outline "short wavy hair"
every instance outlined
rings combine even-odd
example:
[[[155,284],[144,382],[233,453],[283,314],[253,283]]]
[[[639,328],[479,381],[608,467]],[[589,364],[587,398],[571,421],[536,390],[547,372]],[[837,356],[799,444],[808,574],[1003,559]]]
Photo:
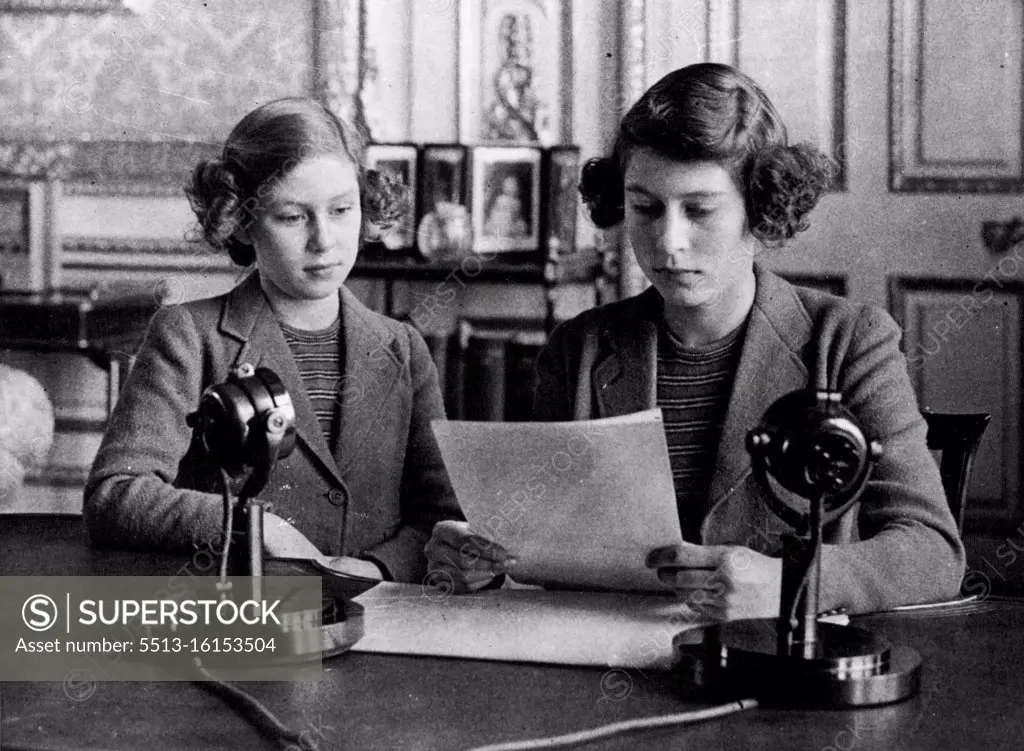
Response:
[[[238,239],[236,231],[252,222],[261,208],[261,202],[273,189],[274,185],[305,159],[331,154],[349,160],[357,169],[363,223],[361,239],[378,235],[396,222],[407,211],[411,200],[406,187],[376,170],[367,169],[362,139],[353,127],[314,100],[300,97],[290,97],[271,101],[250,112],[231,131],[218,158],[203,160],[193,170],[192,178],[185,191],[199,224],[199,235],[216,250],[226,250],[233,262],[241,266],[250,266],[256,259],[252,246]]]
[[[838,168],[834,161],[810,144],[789,145],[785,125],[767,96],[751,78],[728,65],[704,62],[670,72],[647,90],[622,119],[610,156],[588,160],[583,169],[579,189],[592,220],[600,229],[618,225],[624,218],[624,174],[632,149],[646,148],[668,158],[682,162],[713,161],[727,169],[744,198],[748,224],[753,235],[768,247],[778,247],[809,226],[807,215],[831,185]]]

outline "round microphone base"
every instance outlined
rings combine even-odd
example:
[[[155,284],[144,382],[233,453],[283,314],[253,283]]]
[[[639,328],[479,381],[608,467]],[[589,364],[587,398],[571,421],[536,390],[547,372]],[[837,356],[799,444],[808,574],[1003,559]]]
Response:
[[[920,693],[921,656],[909,647],[892,645],[889,641],[862,628],[823,623],[817,627],[821,647],[815,658],[780,656],[777,652],[776,622],[773,618],[732,622],[704,629],[703,641],[698,645],[686,645],[685,641],[692,638],[692,632],[685,632],[676,639],[682,658],[678,668],[689,682],[723,700],[754,697],[763,705],[787,708],[847,708],[876,706],[903,701]]]
[[[323,613],[308,612],[284,613],[282,628],[275,630],[276,651],[272,663],[297,663],[305,661],[327,659],[347,652],[364,634],[363,607],[349,600],[337,599],[324,596]]]

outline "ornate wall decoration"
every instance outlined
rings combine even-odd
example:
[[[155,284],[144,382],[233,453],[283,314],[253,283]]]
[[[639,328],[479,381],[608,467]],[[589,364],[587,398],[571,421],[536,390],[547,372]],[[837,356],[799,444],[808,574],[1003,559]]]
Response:
[[[51,13],[0,13],[0,104],[6,116],[0,144],[66,144],[73,153],[66,193],[177,193],[195,159],[216,152],[229,128],[250,108],[280,96],[327,93],[325,81],[341,75],[336,65],[325,72],[320,55],[328,52],[336,60],[336,46],[311,34],[319,5],[360,0],[312,0],[296,4],[223,0],[215,4],[189,0],[173,3],[156,0],[143,12],[103,14]],[[340,32],[324,30],[324,39]]]
[[[465,2],[460,5],[460,139],[465,142],[489,141],[557,143],[561,138],[562,55],[568,46],[564,43],[561,5],[553,0],[482,0],[482,2]]]
[[[527,14],[517,15],[509,13],[502,16],[498,35],[500,61],[488,88],[490,99],[484,122],[484,137],[489,140],[538,141],[538,119],[539,101],[534,90],[533,45],[534,38],[531,18]]]

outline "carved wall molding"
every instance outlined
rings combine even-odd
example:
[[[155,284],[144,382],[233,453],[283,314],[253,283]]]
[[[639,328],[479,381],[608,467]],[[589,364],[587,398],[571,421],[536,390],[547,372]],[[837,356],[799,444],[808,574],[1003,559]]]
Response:
[[[726,64],[739,67],[739,24],[740,0],[707,0],[707,18],[706,61]]]
[[[710,59],[738,67],[765,87],[787,124],[791,141],[811,140],[839,163],[839,172],[834,182],[834,190],[845,190],[848,182],[848,162],[864,145],[856,135],[846,133],[846,22],[848,10],[846,0],[818,0],[814,3],[802,3],[796,0],[780,3],[773,10],[775,24],[764,27],[764,18],[750,19],[755,12],[766,12],[763,4],[739,0],[708,0],[709,15],[708,26]],[[776,48],[780,45],[807,51],[806,64],[795,69]],[[772,89],[773,82],[799,82],[789,101]],[[803,132],[796,132],[794,115],[804,116]],[[786,40],[785,34],[794,34],[793,40]]]
[[[136,270],[167,272],[198,272],[239,270],[225,253],[218,253],[203,242],[194,242],[184,239],[152,239],[81,237],[69,236],[62,240],[62,264],[66,270],[86,268],[94,270],[108,267],[119,270]]]
[[[647,0],[628,0],[621,5],[621,34],[622,46],[621,96],[619,100],[624,104],[620,116],[641,96],[648,86],[647,76],[648,68],[646,59],[647,39]],[[636,261],[632,251],[628,246],[628,239],[620,227],[606,231],[607,235],[618,239],[619,251],[619,278],[620,296],[624,298],[637,294],[647,287],[649,283]]]
[[[477,0],[459,3],[459,137],[463,143],[502,141],[539,143],[550,145],[560,142],[563,135],[563,115],[565,92],[572,83],[562,78],[572,69],[565,59],[571,54],[571,30],[565,28],[566,10],[563,3],[555,0]]]

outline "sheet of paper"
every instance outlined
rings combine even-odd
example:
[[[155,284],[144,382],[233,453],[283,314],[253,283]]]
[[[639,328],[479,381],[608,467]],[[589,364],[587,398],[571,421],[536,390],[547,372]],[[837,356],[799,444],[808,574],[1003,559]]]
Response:
[[[676,662],[673,639],[687,631],[691,642],[699,641],[701,618],[673,596],[632,593],[592,593],[535,589],[485,591],[469,595],[454,596],[419,585],[382,583],[354,599],[364,608],[364,634],[352,651],[608,667],[666,669]]]
[[[680,527],[660,409],[600,420],[553,423],[507,423],[434,420],[433,429],[459,502],[473,531],[499,543],[518,560],[511,574],[519,581],[592,589],[664,591],[664,587],[644,562],[651,549],[681,543]]]

